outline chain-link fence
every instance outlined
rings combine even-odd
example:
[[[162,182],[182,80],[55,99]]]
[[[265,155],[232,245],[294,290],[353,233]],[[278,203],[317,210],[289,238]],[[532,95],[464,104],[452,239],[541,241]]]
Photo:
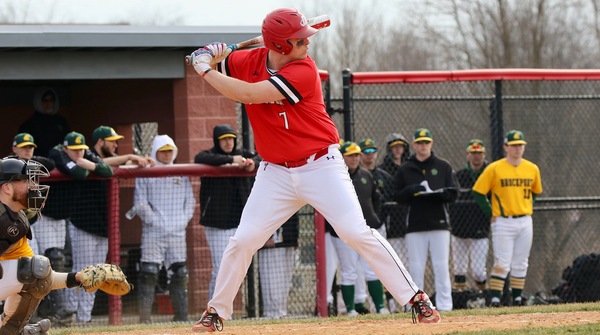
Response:
[[[327,75],[323,74],[326,105],[343,138],[358,141],[372,137],[379,145],[379,162],[385,154],[385,138],[392,132],[402,133],[410,142],[415,129],[422,127],[430,129],[434,139],[434,153],[448,160],[456,171],[466,166],[466,143],[473,138],[483,139],[487,145],[488,160],[502,157],[502,133],[516,128],[524,132],[527,142],[525,157],[540,166],[544,188],[534,207],[534,237],[525,289],[525,293],[548,292],[561,284],[563,272],[577,256],[600,252],[599,232],[596,220],[600,211],[600,196],[595,185],[600,173],[593,160],[599,155],[597,125],[600,102],[600,72],[573,72],[566,76],[564,71],[526,72],[511,71],[467,72],[449,73],[348,73],[344,99],[330,99],[326,83]],[[156,289],[151,309],[152,321],[172,321],[175,311],[170,295],[175,268],[151,267],[143,269],[141,247],[143,223],[139,216],[125,215],[132,208],[137,179],[151,177],[182,181],[181,176],[189,178],[196,202],[194,214],[187,228],[186,264],[189,275],[189,314],[192,319],[206,306],[211,272],[210,252],[200,221],[199,195],[203,191],[199,177],[234,177],[230,171],[184,164],[183,169],[156,168],[152,169],[123,169],[113,178],[104,181],[92,180],[76,181],[60,178],[54,181],[45,213],[48,219],[64,220],[58,230],[50,230],[38,235],[44,239],[56,238],[65,256],[65,270],[74,265],[73,254],[87,262],[96,262],[97,253],[108,253],[108,262],[119,262],[134,284],[147,280]],[[309,205],[298,211],[298,244],[293,254],[287,309],[288,317],[316,316],[317,286],[317,260],[322,249],[315,247],[314,212]],[[134,323],[140,320],[140,289],[135,290],[118,301],[98,292],[91,310],[93,323]],[[264,316],[263,290],[260,286],[260,252],[255,258],[235,304],[234,318],[245,317],[256,318]],[[67,238],[70,224],[84,222],[97,227],[107,224],[108,249],[78,246]],[[583,283],[587,289],[578,296],[563,285],[564,301],[580,301],[590,296],[599,297],[598,276],[591,273]],[[156,124],[144,124],[135,129],[136,147],[143,155],[156,131]],[[239,116],[245,147],[251,143],[251,132],[240,108]],[[434,294],[433,274],[429,270],[425,278],[425,289]],[[486,267],[489,275],[493,255],[491,250],[480,250],[487,253]],[[174,196],[165,198],[172,205],[181,204],[183,199]],[[576,265],[564,275],[572,279]],[[276,270],[284,270],[284,265],[272,264]],[[49,246],[41,246],[38,253],[45,253]],[[163,236],[156,239],[157,243],[165,241]],[[80,192],[74,196],[73,187]]]
[[[385,156],[385,138],[392,132],[400,133],[411,142],[415,130],[422,127],[430,129],[434,138],[433,151],[437,156],[447,159],[456,171],[466,167],[465,150],[470,139],[477,138],[484,140],[487,146],[487,159],[491,161],[503,157],[503,134],[514,128],[524,132],[527,142],[525,158],[537,164],[541,171],[544,190],[534,206],[534,239],[530,257],[525,292],[533,294],[539,291],[549,292],[561,283],[563,270],[579,255],[600,252],[599,231],[597,222],[600,205],[600,194],[595,186],[600,174],[595,162],[600,150],[596,144],[600,137],[597,129],[600,118],[599,71],[484,70],[480,71],[429,72],[344,73],[348,83],[345,87],[343,99],[334,99],[332,111],[342,111],[344,121],[339,115],[334,117],[345,139],[351,139],[357,142],[365,138],[373,138],[379,145],[379,161]],[[429,274],[426,279],[426,287],[433,293],[433,278]],[[489,275],[493,255],[490,248],[487,270]]]

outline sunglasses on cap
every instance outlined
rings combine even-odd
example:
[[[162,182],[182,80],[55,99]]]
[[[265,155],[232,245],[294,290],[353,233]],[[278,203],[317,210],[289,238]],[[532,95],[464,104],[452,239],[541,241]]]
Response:
[[[373,148],[369,148],[362,150],[363,153],[368,154],[372,154],[377,152],[377,149]]]

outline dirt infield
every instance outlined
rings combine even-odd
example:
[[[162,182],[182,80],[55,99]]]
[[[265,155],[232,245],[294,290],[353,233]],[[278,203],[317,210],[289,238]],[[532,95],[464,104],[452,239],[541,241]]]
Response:
[[[543,313],[496,315],[444,316],[441,324],[427,325],[429,324],[413,325],[410,318],[393,319],[393,318],[377,320],[359,318],[351,320],[325,319],[312,322],[306,322],[279,324],[262,324],[238,326],[225,324],[225,330],[216,334],[229,335],[270,335],[306,335],[310,334],[323,335],[374,335],[386,334],[390,335],[411,334],[443,334],[455,332],[463,332],[487,330],[510,330],[537,327],[557,327],[571,325],[580,325],[590,323],[600,323],[600,311],[581,311],[577,312]],[[169,327],[143,330],[111,331],[111,334],[146,335],[170,335],[193,334],[190,328]],[[95,333],[86,331],[85,335],[106,335],[108,332],[99,332]]]

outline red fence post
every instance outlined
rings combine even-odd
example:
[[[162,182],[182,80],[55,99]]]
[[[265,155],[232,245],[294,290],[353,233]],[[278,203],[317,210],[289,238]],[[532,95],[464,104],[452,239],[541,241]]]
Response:
[[[108,243],[109,243],[107,261],[111,264],[120,264],[120,240],[119,205],[119,191],[118,178],[107,179],[107,202],[108,236],[109,236]],[[109,319],[109,325],[122,325],[122,301],[120,296],[108,295]]]
[[[317,314],[321,317],[328,317],[328,307],[327,298],[328,294],[326,261],[325,238],[325,219],[316,209],[314,212],[315,240],[316,283],[317,301]]]

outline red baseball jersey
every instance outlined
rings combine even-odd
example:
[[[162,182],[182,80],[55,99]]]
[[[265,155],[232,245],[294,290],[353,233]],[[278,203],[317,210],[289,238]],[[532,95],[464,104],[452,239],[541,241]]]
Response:
[[[310,57],[302,60],[295,60],[282,67],[279,71],[275,72],[267,68],[267,47],[249,50],[239,50],[229,55],[220,71],[224,74],[250,83],[268,80],[285,96],[284,100],[258,104],[246,104],[247,113],[254,132],[254,136],[257,152],[267,161],[278,163],[303,159],[332,144],[339,143],[339,136],[335,125],[330,117],[326,112],[322,94],[321,82],[316,65]]]

